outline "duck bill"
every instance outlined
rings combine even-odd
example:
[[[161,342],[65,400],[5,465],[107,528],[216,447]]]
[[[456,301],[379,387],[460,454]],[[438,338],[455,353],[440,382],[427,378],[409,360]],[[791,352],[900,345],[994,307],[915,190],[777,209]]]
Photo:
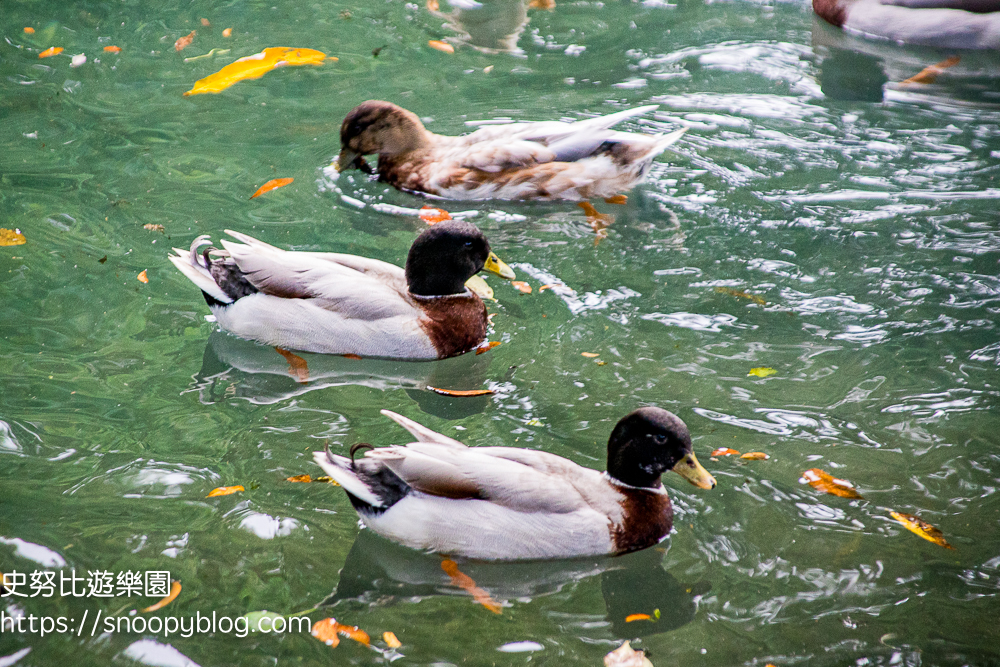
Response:
[[[491,251],[484,265],[484,270],[497,275],[504,279],[511,280],[516,277],[514,271],[494,253]]]
[[[370,171],[366,170],[367,165],[364,161],[363,156],[347,148],[343,148],[339,154],[336,163],[336,168],[338,172],[345,171],[354,168],[370,173]]]
[[[713,489],[716,485],[716,480],[698,461],[693,452],[687,452],[681,460],[676,463],[672,470],[688,481],[692,484],[702,489]]]

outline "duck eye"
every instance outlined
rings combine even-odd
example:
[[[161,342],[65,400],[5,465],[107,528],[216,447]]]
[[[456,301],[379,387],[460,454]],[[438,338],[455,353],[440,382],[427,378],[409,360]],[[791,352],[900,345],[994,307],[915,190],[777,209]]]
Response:
[[[661,434],[655,434],[654,433],[653,438],[656,443],[661,445],[665,443],[667,439],[665,435]]]
[[[473,245],[472,241],[467,241],[464,243],[465,247],[471,248]]]

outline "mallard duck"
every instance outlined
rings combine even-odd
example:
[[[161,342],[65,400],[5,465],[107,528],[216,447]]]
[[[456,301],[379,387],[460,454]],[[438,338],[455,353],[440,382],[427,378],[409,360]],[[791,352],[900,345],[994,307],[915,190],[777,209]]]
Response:
[[[816,14],[828,22],[851,32],[901,43],[958,49],[1000,49],[1000,0],[813,0],[813,7]]]
[[[337,160],[338,170],[354,167],[371,172],[363,156],[377,153],[379,178],[400,189],[426,193],[452,199],[560,200],[581,201],[596,197],[613,198],[630,189],[644,178],[654,158],[683,135],[684,129],[667,134],[649,135],[614,131],[609,128],[625,120],[657,109],[656,104],[575,122],[547,121],[487,125],[465,136],[445,136],[428,132],[415,114],[387,101],[366,101],[351,111],[341,126],[341,150]]]
[[[672,526],[672,505],[659,476],[671,469],[699,488],[714,488],[716,481],[695,459],[687,426],[674,414],[656,407],[644,407],[619,420],[609,437],[607,472],[602,473],[546,452],[508,447],[470,447],[390,411],[380,411],[408,431],[418,442],[374,449],[366,445],[354,445],[350,458],[325,451],[313,453],[317,464],[343,487],[363,522],[378,534],[410,547],[455,556],[487,560],[512,560],[624,554],[654,545],[668,535]],[[363,446],[371,449],[355,460],[353,450]]]
[[[223,240],[224,252],[211,248],[199,253],[200,246],[210,243],[208,235],[196,237],[189,250],[175,249],[170,261],[198,287],[222,328],[242,337],[282,348],[312,352],[403,359],[440,359],[468,352],[484,340],[487,330],[487,312],[481,299],[463,284],[482,269],[510,279],[515,273],[492,252],[485,236],[472,224],[450,220],[428,228],[417,237],[408,252],[405,269],[383,261],[346,254],[285,251],[243,234],[227,230],[239,243]]]

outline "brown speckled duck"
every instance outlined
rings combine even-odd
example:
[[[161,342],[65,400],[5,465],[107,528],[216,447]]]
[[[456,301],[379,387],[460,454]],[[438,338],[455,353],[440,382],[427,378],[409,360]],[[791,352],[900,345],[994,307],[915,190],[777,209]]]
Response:
[[[200,253],[198,248],[210,242],[207,236],[197,237],[189,250],[175,249],[170,261],[198,287],[222,328],[242,337],[282,348],[322,353],[421,360],[446,358],[467,352],[483,342],[487,332],[487,314],[483,301],[463,284],[482,269],[510,279],[515,273],[492,252],[485,236],[472,224],[450,220],[422,231],[410,248],[405,269],[382,261],[348,254],[285,251],[243,234],[226,230],[239,243],[223,240],[224,252],[210,248]]]
[[[341,127],[341,150],[337,162],[339,171],[353,167],[370,172],[363,156],[377,153],[379,178],[400,189],[460,200],[556,200],[579,201],[597,197],[613,198],[627,191],[644,178],[653,159],[681,136],[685,129],[657,136],[610,130],[615,124],[658,108],[655,104],[576,122],[549,121],[490,124],[464,136],[447,136],[430,133],[415,114],[387,101],[367,101],[350,111]]]
[[[686,425],[672,413],[656,407],[644,407],[619,420],[609,437],[607,472],[601,473],[543,451],[504,447],[470,447],[390,411],[381,412],[411,433],[417,442],[374,449],[355,459],[326,452],[313,452],[317,464],[343,487],[363,522],[376,533],[409,547],[450,555],[485,560],[516,560],[623,554],[652,546],[666,537],[672,528],[672,505],[659,476],[671,469],[701,489],[714,488],[716,480],[697,462]]]

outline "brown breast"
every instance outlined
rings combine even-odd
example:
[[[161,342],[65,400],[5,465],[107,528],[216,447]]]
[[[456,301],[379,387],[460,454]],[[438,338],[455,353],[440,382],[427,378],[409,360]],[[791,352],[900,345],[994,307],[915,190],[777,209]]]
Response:
[[[623,513],[622,521],[618,524],[613,524],[610,529],[613,543],[617,554],[622,554],[640,550],[656,544],[669,533],[672,527],[672,507],[668,496],[664,493],[656,493],[639,489],[618,488],[624,497],[620,502]]]
[[[471,293],[466,295],[427,298],[413,297],[423,312],[423,316],[420,321],[420,326],[430,339],[441,359],[459,355],[476,347],[485,339],[487,330],[487,312],[485,306],[479,297]]]

